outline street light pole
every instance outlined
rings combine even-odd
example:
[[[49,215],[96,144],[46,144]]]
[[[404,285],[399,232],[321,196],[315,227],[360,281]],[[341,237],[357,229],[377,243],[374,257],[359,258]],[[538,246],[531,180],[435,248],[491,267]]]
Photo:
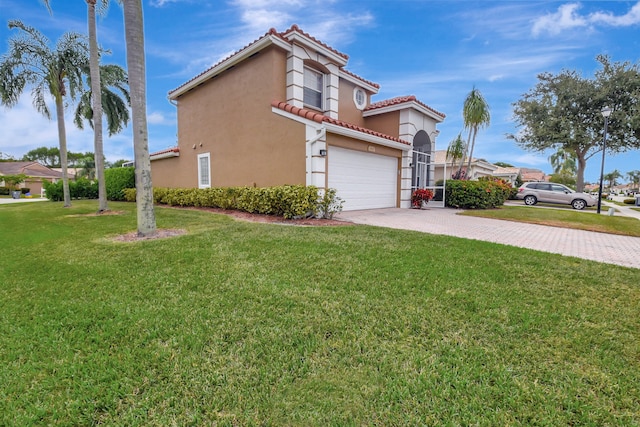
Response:
[[[603,186],[603,180],[605,157],[606,145],[606,141],[608,126],[608,119],[612,112],[612,109],[609,107],[604,107],[601,111],[601,113],[605,119],[604,130],[603,142],[602,155],[601,167],[600,176],[598,196],[597,205],[597,213],[600,214],[601,212],[601,202]]]

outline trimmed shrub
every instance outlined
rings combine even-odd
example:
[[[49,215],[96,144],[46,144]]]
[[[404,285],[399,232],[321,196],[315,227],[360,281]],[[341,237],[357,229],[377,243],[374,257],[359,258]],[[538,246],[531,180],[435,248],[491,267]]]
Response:
[[[332,215],[338,211],[338,201],[334,191],[329,190],[329,195],[327,199],[319,198],[317,186],[281,186],[260,188],[250,187],[234,187],[201,189],[169,188],[154,188],[154,203],[176,206],[210,207],[225,209],[234,209],[254,213],[282,216],[287,219],[315,216],[319,212],[323,215]],[[135,201],[135,189],[128,189],[123,192],[123,196],[128,201]]]
[[[455,180],[447,181],[446,190],[446,206],[451,207],[469,209],[484,209],[493,208],[503,205],[511,193],[511,186],[503,182],[492,179],[477,180],[479,181]]]
[[[0,195],[8,195],[10,194],[10,190],[9,188],[4,186],[0,186]]]
[[[84,177],[77,180],[69,180],[69,190],[71,199],[94,199],[98,198],[98,186],[97,181],[90,181]],[[61,180],[56,183],[52,183],[47,181],[43,181],[43,186],[46,191],[46,196],[49,200],[56,201],[60,201],[64,200],[63,187],[63,182]]]
[[[635,204],[635,199],[633,198],[626,198],[628,199],[624,199],[623,202],[625,204],[631,204],[631,205]]]
[[[105,170],[105,186],[108,200],[117,201],[124,201],[125,198],[123,190],[130,188],[135,188],[135,171],[133,167],[128,167],[124,168],[110,168]]]

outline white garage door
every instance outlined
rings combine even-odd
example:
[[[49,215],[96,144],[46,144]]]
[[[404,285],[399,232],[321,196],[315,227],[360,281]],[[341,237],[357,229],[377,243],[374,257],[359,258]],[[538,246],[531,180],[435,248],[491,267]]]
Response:
[[[393,157],[335,147],[329,147],[328,154],[328,187],[337,189],[337,195],[344,200],[343,210],[351,210],[396,207],[398,175],[398,159]]]

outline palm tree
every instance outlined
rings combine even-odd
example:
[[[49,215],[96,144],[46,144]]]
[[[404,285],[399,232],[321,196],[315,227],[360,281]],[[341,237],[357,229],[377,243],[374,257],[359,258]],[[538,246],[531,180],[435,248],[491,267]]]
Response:
[[[148,133],[146,111],[146,95],[145,62],[143,14],[141,0],[122,0],[124,13],[125,37],[127,49],[127,65],[131,95],[134,148],[134,158],[136,174],[137,231],[139,236],[147,236],[156,233],[156,225],[153,201],[153,190],[151,176],[150,158],[148,148]]]
[[[141,0],[117,0],[123,6],[125,29],[125,39],[127,50],[127,67],[130,80],[130,88],[132,96],[133,135],[134,143],[134,157],[136,172],[136,191],[138,236],[146,236],[155,233],[156,229],[155,213],[153,205],[153,192],[148,144],[148,134],[146,114],[146,94],[144,32],[142,5]],[[89,27],[95,24],[95,14],[91,10],[98,0],[85,0],[88,5],[88,11]],[[94,124],[100,122],[97,118],[102,116],[98,113],[100,106],[94,96]],[[100,89],[99,78],[94,76],[92,80],[94,94]],[[100,0],[101,10],[106,10],[109,0]],[[98,148],[96,148],[96,158],[102,162],[103,156],[98,154]],[[41,0],[49,7],[49,0]],[[93,32],[90,28],[90,37]]]
[[[605,181],[609,182],[609,190],[611,191],[613,188],[617,183],[617,179],[621,178],[623,176],[622,175],[617,169],[613,171],[604,175],[604,177],[603,177]]]
[[[568,174],[575,175],[577,171],[576,156],[575,152],[566,150],[563,148],[559,148],[556,153],[550,156],[549,159],[555,174]]]
[[[452,163],[453,168],[457,162],[464,157],[466,146],[465,141],[461,137],[460,132],[457,137],[449,143],[446,153],[446,160],[450,159]],[[459,175],[460,171],[457,173],[452,174],[452,178],[459,179],[460,177]]]
[[[130,118],[129,114],[130,96],[127,86],[128,81],[126,71],[117,65],[106,65],[100,66],[101,96],[101,111],[103,111],[106,119],[109,136],[116,134],[123,130],[128,123]],[[93,79],[89,77],[89,83],[92,89],[82,94],[79,100],[74,117],[74,122],[78,128],[83,129],[83,122],[86,120],[95,131],[96,125],[94,118],[95,111],[92,105],[93,99]],[[97,120],[101,126],[101,120]]]
[[[464,128],[469,130],[470,151],[468,157],[467,171],[471,171],[470,170],[475,144],[475,140],[479,129],[490,124],[490,115],[489,106],[480,92],[474,86],[472,90],[468,95],[464,102],[463,109]],[[462,164],[459,171],[461,173]]]
[[[630,182],[634,187],[634,188],[638,188],[638,186],[640,182],[640,170],[634,170],[626,173],[626,175]]]
[[[96,172],[96,177],[98,181],[98,193],[99,205],[98,212],[103,212],[108,210],[104,169],[103,139],[102,128],[102,101],[101,96],[102,92],[101,75],[101,70],[99,66],[99,52],[97,38],[96,11],[96,0],[86,0],[88,12],[88,28],[90,52],[90,79],[92,98],[92,105],[94,137],[94,152]],[[100,4],[102,13],[108,6],[108,0],[101,0]]]
[[[49,48],[49,40],[34,28],[25,25],[19,21],[9,21],[9,29],[17,28],[22,35],[9,40],[10,48],[8,53],[3,56],[0,65],[0,97],[2,104],[10,107],[15,106],[27,85],[33,85],[32,91],[33,103],[37,111],[50,119],[51,115],[46,102],[49,94],[55,101],[63,184],[64,206],[71,207],[71,202],[68,182],[66,132],[64,118],[64,101],[66,97],[74,98],[83,87],[83,76],[82,72],[88,61],[88,49],[81,35],[74,33],[65,33],[58,41],[54,49]]]

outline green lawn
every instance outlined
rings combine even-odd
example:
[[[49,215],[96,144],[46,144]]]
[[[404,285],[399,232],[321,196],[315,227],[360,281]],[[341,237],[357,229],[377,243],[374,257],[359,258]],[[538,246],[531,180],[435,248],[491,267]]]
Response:
[[[640,271],[484,242],[365,226],[306,227],[240,222],[225,216],[190,210],[157,208],[158,227],[188,229],[188,235],[133,243],[114,243],[109,237],[135,230],[135,205],[110,203],[112,209],[125,211],[121,216],[82,216],[97,210],[97,202],[76,202],[69,210],[54,202],[0,206],[0,227],[3,245],[0,279],[0,426],[50,425],[365,426],[452,425],[628,426],[640,424]]]
[[[634,218],[618,216],[597,215],[592,213],[570,209],[544,209],[536,207],[522,206],[503,206],[497,209],[477,210],[467,210],[461,213],[462,215],[475,216],[556,226],[608,233],[640,237],[640,221]]]

